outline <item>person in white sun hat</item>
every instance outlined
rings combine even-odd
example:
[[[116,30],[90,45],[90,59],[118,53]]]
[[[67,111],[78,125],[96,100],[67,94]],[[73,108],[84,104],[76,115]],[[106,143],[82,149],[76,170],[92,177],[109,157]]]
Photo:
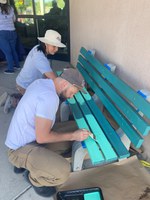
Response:
[[[20,93],[23,94],[28,86],[35,80],[43,77],[44,75],[44,77],[52,79],[52,80],[56,78],[56,76],[54,72],[53,72],[49,61],[47,57],[47,55],[54,55],[58,50],[58,48],[63,48],[67,46],[62,43],[61,42],[61,36],[57,31],[53,30],[47,30],[44,37],[38,37],[38,40],[41,41],[41,44],[34,47],[32,49],[29,53],[25,61],[24,65],[22,69],[18,75],[16,79],[17,88]]]
[[[40,78],[48,78],[53,80],[57,77],[56,76],[51,67],[47,55],[54,55],[58,50],[58,48],[63,48],[67,46],[61,42],[61,36],[57,31],[53,30],[47,30],[44,37],[38,37],[38,39],[41,43],[40,44],[33,47],[29,53],[21,70],[16,79],[16,88],[22,96],[25,92],[28,86],[34,81]],[[11,107],[16,107],[18,101],[21,97],[18,95],[14,94],[12,95],[8,95],[7,99],[4,106],[4,113],[8,113]]]

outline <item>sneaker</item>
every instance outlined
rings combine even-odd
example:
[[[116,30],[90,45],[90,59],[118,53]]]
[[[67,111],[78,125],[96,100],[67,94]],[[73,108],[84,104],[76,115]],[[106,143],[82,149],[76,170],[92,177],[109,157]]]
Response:
[[[40,187],[34,186],[31,182],[29,178],[29,171],[27,170],[26,169],[23,175],[26,181],[31,184],[35,192],[39,195],[43,197],[49,197],[53,196],[56,192],[56,188],[55,187],[45,186]]]
[[[9,94],[8,96],[5,103],[4,108],[4,113],[6,113],[7,114],[12,107],[13,100],[13,96],[12,98]]]
[[[8,94],[9,93],[5,92],[0,96],[0,106],[4,106],[5,103],[7,98]]]
[[[14,74],[14,70],[5,70],[4,73],[7,74]]]
[[[22,68],[20,66],[16,67],[15,65],[14,68],[16,70],[20,70]]]
[[[22,173],[27,169],[22,168],[18,168],[14,166],[14,173],[18,174]]]
[[[54,187],[42,186],[44,187],[37,187],[32,185],[35,192],[39,195],[43,197],[49,197],[53,196],[56,192],[56,188]]]
[[[25,170],[23,174],[24,177],[26,182],[32,185],[29,179],[29,171],[27,170]]]

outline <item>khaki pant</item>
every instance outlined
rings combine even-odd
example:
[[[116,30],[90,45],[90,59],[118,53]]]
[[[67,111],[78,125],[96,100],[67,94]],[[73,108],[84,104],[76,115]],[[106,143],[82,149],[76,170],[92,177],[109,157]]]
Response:
[[[70,148],[72,144],[71,142],[62,142],[56,143],[42,144],[38,144],[34,142],[27,145],[16,150],[9,149],[8,153],[9,161],[15,166],[19,168],[23,168],[27,169],[30,173],[29,172],[29,177],[32,184],[39,187],[42,186],[55,186],[59,185],[63,183],[69,178],[70,172],[70,164],[65,158],[60,155]],[[60,132],[67,132],[77,130],[77,127],[74,121],[68,121],[70,122],[66,122],[56,123],[53,130]]]

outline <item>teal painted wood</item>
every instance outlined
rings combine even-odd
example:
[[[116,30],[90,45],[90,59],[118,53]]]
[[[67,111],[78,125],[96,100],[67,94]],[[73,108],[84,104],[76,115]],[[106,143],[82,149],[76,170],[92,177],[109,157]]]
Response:
[[[56,75],[59,76],[62,74],[62,71],[56,71]]]
[[[103,64],[87,52],[85,48],[81,48],[80,52],[91,64],[95,66],[98,71],[102,74],[103,74],[104,77],[111,82],[114,87],[118,89],[121,94],[125,95],[133,104],[134,105],[143,113],[144,113],[145,116],[150,119],[150,103],[148,102],[140,95],[135,91],[127,84],[114,74],[110,72],[107,68],[103,67]]]
[[[143,139],[134,129],[128,122],[125,118],[115,107],[111,102],[107,96],[105,94],[93,81],[88,75],[86,71],[82,68],[82,67],[78,62],[77,67],[81,73],[84,77],[86,81],[91,87],[95,92],[97,95],[101,100],[105,106],[109,111],[114,118],[131,141],[137,149],[138,148],[139,148],[143,142]]]
[[[87,103],[91,111],[95,117],[105,133],[106,136],[113,147],[113,148],[117,154],[119,159],[124,158],[126,158],[130,156],[130,154],[122,142],[119,136],[118,135],[111,126],[107,120],[98,107],[95,103],[92,98],[87,91],[87,94],[83,94],[82,92],[83,97]]]
[[[130,122],[132,124],[140,131],[142,135],[147,135],[148,133],[148,126],[150,131],[150,127],[149,125],[137,112],[137,110],[133,109],[129,103],[124,99],[123,99],[118,92],[111,87],[105,79],[98,74],[94,67],[91,66],[83,57],[79,56],[79,60],[81,64],[85,67],[88,72],[93,78],[98,85],[102,88],[109,97],[120,110],[128,119]]]
[[[100,147],[103,154],[107,161],[110,161],[117,160],[117,156],[109,142],[106,137],[96,120],[92,113],[91,112],[89,108],[83,98],[79,91],[75,96],[75,98],[82,111],[84,116],[85,116],[86,120],[90,127],[92,133],[94,134],[97,141]]]
[[[89,137],[83,142],[85,142],[87,149],[88,152],[91,159],[93,165],[94,165],[104,162],[105,160],[101,152],[100,152],[98,147],[94,140],[93,140]],[[90,130],[90,129],[84,118],[84,116],[83,116],[81,111],[76,103],[74,98],[70,98],[72,99],[68,99],[68,101],[72,110],[74,117],[79,128],[84,128],[88,130]]]

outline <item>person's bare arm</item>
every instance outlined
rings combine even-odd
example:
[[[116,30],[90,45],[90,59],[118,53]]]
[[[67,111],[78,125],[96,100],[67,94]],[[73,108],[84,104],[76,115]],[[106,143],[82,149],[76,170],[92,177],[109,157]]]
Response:
[[[57,77],[54,72],[47,72],[44,74],[45,78],[48,78],[53,80]]]
[[[36,140],[37,142],[42,144],[43,143],[51,143],[55,142],[70,141],[74,141],[74,140],[78,141],[82,141],[86,139],[89,136],[90,132],[88,130],[82,129],[77,130],[77,131],[65,133],[59,133],[52,131],[51,130],[52,125],[52,121],[41,117],[36,117],[35,126],[36,136]]]

